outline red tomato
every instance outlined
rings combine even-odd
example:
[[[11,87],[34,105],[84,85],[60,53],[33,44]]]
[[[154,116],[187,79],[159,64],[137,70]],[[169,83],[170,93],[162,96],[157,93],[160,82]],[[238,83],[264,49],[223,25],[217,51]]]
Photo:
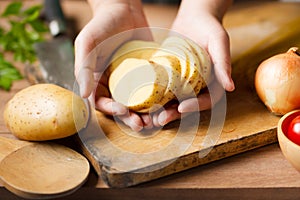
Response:
[[[288,130],[287,136],[290,140],[299,145],[300,145],[300,115],[299,115],[293,119],[290,124]]]

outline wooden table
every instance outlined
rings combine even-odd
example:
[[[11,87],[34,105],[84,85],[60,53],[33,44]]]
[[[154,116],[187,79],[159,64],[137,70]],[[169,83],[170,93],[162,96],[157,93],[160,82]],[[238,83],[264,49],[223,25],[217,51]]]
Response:
[[[92,171],[86,184],[76,192],[69,196],[62,199],[92,199],[197,199],[296,199],[300,199],[300,175],[284,158],[277,143],[267,146],[209,164],[202,166],[157,180],[130,188],[118,189],[108,188]],[[176,14],[177,6],[155,5],[145,5],[145,11],[151,26],[169,27]],[[89,8],[85,1],[65,0],[63,6],[67,17],[74,23],[76,30],[80,30],[88,21],[91,17],[91,13]],[[11,91],[7,92],[0,90],[0,113],[3,113],[4,105],[16,92],[30,85],[25,79],[15,83]],[[0,181],[0,200],[20,199],[9,192],[2,186]],[[228,14],[232,14],[239,9],[248,6],[249,2],[237,2],[231,9]],[[7,128],[5,127],[2,114],[0,116],[0,136],[9,136]],[[2,10],[9,1],[0,1],[0,10]],[[225,25],[229,24],[234,22],[228,22],[225,17]],[[28,5],[37,1],[26,1]],[[164,17],[158,17],[159,13],[164,15]],[[257,5],[264,4],[264,0]],[[236,23],[241,23],[238,18]],[[17,65],[22,69],[22,64]]]

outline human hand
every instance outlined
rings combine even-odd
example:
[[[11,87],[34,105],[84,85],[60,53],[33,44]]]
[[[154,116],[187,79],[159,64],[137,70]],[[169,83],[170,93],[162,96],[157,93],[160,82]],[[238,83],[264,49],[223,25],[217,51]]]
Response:
[[[143,128],[144,124],[148,124],[149,128],[149,115],[139,115],[133,112],[129,112],[127,108],[111,99],[107,87],[107,77],[105,73],[103,73],[106,67],[105,65],[109,57],[114,50],[125,41],[134,37],[136,39],[144,39],[150,36],[144,35],[133,35],[135,32],[129,32],[117,38],[108,45],[107,44],[104,52],[99,44],[111,37],[121,32],[134,29],[148,26],[147,22],[144,15],[141,2],[136,0],[132,1],[126,0],[114,0],[104,1],[90,0],[89,2],[93,11],[93,17],[89,23],[84,27],[75,40],[75,75],[80,88],[80,93],[83,98],[91,97],[95,103],[95,108],[106,114],[118,116],[122,121],[134,130],[138,131]],[[98,83],[98,77],[102,77]]]
[[[132,7],[129,10],[129,5],[120,0],[115,0],[103,5],[93,6],[95,15],[91,21],[81,32],[78,36],[75,43],[75,74],[80,86],[81,96],[88,97],[93,91],[97,91],[95,102],[95,106],[102,112],[111,115],[115,115],[134,130],[139,131],[144,128],[151,128],[154,126],[162,126],[170,122],[186,115],[192,112],[211,108],[224,94],[224,87],[227,91],[231,91],[235,88],[230,76],[231,72],[229,50],[229,41],[228,36],[225,31],[220,22],[221,20],[216,17],[209,11],[197,13],[187,12],[179,12],[172,29],[192,39],[202,46],[206,48],[212,57],[217,78],[212,83],[210,87],[214,92],[212,94],[207,92],[200,95],[196,98],[189,99],[184,101],[179,104],[170,104],[162,111],[150,114],[138,114],[130,111],[122,105],[112,100],[107,89],[107,77],[104,73],[99,83],[94,79],[94,75],[102,72],[103,68],[99,63],[104,63],[115,48],[131,36],[124,38],[115,44],[111,51],[106,49],[106,55],[101,55],[101,52],[90,53],[95,49],[97,45],[109,37],[123,31],[140,27],[147,26],[140,3],[136,8],[135,12],[128,12]],[[188,24],[193,24],[193,26],[185,26]],[[209,29],[204,28],[209,25]],[[97,84],[97,89],[94,88]],[[130,20],[123,20],[128,18]],[[111,2],[114,6],[110,5]]]
[[[193,112],[205,110],[212,108],[222,97],[225,93],[225,91],[234,91],[234,84],[231,78],[231,66],[229,42],[229,37],[226,31],[222,25],[222,19],[227,7],[231,4],[231,0],[196,1],[186,0],[181,5],[180,9],[171,29],[193,40],[199,45],[207,50],[213,63],[213,72],[209,86],[209,90],[202,92],[195,98],[191,98],[183,101],[178,104],[174,104],[167,107],[161,112],[158,112],[153,115],[153,124],[156,126],[162,126],[170,122],[180,118]]]

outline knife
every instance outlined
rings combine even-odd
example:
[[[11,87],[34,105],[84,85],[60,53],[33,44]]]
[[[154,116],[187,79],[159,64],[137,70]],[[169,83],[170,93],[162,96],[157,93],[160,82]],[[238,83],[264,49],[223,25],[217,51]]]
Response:
[[[44,10],[45,18],[49,25],[50,32],[53,37],[51,40],[43,42],[37,43],[34,46],[35,51],[38,59],[40,63],[40,70],[42,74],[44,81],[49,83],[53,83],[73,91],[73,86],[75,82],[74,71],[74,53],[73,44],[71,40],[67,35],[67,30],[66,21],[62,9],[61,5],[59,0],[44,0]]]

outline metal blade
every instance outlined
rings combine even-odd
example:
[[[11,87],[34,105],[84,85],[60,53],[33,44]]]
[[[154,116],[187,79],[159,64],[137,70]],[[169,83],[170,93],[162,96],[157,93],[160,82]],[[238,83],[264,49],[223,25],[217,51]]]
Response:
[[[75,82],[74,69],[74,60],[73,45],[70,39],[64,37],[60,37],[44,42],[38,43],[34,46],[38,59],[40,63],[40,68],[44,78],[47,83],[53,83],[68,89],[72,90]]]

